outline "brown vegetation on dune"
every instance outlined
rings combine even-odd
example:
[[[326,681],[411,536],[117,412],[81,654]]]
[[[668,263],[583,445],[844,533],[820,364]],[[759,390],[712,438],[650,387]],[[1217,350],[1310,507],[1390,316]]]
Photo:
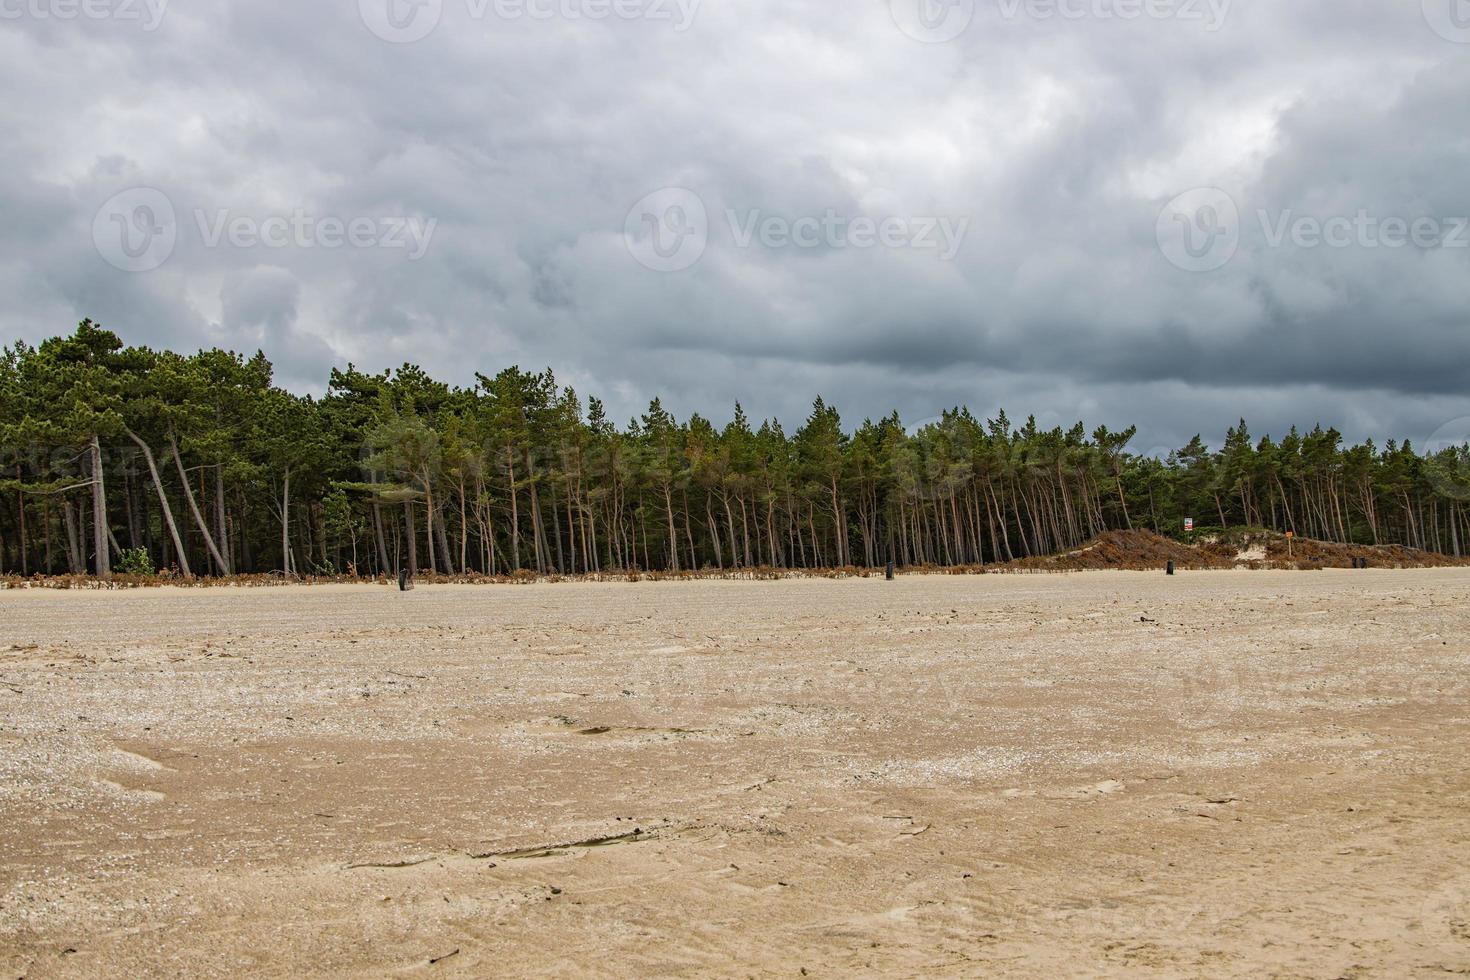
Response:
[[[1232,568],[1318,570],[1329,568],[1353,569],[1355,560],[1363,560],[1369,568],[1419,568],[1470,567],[1470,558],[1450,556],[1396,545],[1347,545],[1302,538],[1292,540],[1272,531],[1236,530],[1188,544],[1144,530],[1106,532],[1076,550],[1054,555],[1020,559],[1002,564],[945,566],[923,565],[899,569],[903,574],[943,574],[950,575],[1060,573],[1095,571],[1159,571],[1172,561],[1180,571],[1221,570]],[[512,575],[420,573],[414,580],[419,584],[524,585],[561,582],[676,581],[710,580],[741,581],[866,578],[883,575],[883,568],[855,567],[798,569],[758,566],[738,569],[616,570],[577,575],[539,574],[526,569]],[[149,588],[169,585],[195,588],[216,586],[265,587],[296,584],[371,583],[390,586],[396,582],[382,576],[287,576],[277,573],[186,579],[168,572],[154,576],[115,575],[110,582],[83,575],[40,576],[0,576],[0,588],[97,589]]]
[[[1145,530],[1107,532],[1077,550],[1057,555],[1020,560],[988,568],[993,572],[1061,572],[1107,570],[1129,570],[1144,571],[1162,569],[1172,560],[1179,570],[1214,570],[1240,567],[1312,570],[1327,568],[1353,569],[1355,560],[1365,560],[1369,568],[1425,568],[1470,566],[1470,558],[1449,556],[1395,545],[1382,546],[1346,545],[1300,538],[1290,541],[1283,535],[1267,531],[1237,531],[1213,537],[1204,537],[1194,544],[1186,544]]]
[[[1269,567],[1308,570],[1326,568],[1352,568],[1354,559],[1364,560],[1369,568],[1429,568],[1470,566],[1470,558],[1449,556],[1396,545],[1375,546],[1345,545],[1308,539],[1293,541],[1289,550],[1285,537],[1273,535],[1266,545]]]
[[[1179,569],[1197,570],[1235,567],[1237,552],[1235,548],[1215,545],[1190,546],[1148,531],[1135,530],[1105,533],[1077,550],[1057,555],[1022,559],[995,567],[995,571],[1042,571],[1147,570],[1162,569],[1172,560]]]

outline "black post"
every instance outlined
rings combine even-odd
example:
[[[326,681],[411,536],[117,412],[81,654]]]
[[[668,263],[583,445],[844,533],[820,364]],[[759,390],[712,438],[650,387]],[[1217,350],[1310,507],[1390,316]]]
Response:
[[[409,575],[409,571],[405,566],[399,570],[399,585],[400,591],[409,591],[412,587],[412,583]]]
[[[894,563],[891,559],[887,564],[885,577],[887,581],[893,581],[895,577],[895,568]]]
[[[1172,559],[1167,562],[1167,567],[1166,571],[1168,576],[1174,576],[1176,573],[1176,568],[1175,563]]]

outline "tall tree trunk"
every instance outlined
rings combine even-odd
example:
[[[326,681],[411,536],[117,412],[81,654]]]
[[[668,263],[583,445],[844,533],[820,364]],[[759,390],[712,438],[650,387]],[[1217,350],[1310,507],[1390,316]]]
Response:
[[[411,500],[404,500],[404,518],[406,533],[409,574],[415,577],[418,573],[416,530],[416,520]]]
[[[282,539],[283,557],[282,555],[283,573],[288,577],[293,574],[293,565],[289,534],[290,480],[291,471],[288,465],[284,471],[281,507]]]
[[[45,557],[43,562],[46,574],[54,574],[54,561],[52,523],[50,512],[50,502],[49,497],[44,497],[42,502],[43,536]]]
[[[1119,501],[1125,518],[1125,522],[1127,530],[1132,531],[1133,527],[1124,492],[1124,483],[1121,469],[1115,469],[1115,476],[1117,483]]]
[[[19,488],[23,473],[21,466],[17,463],[17,500],[19,520],[20,553],[21,571],[23,576],[29,575],[26,533],[25,508],[24,492]]]
[[[193,575],[168,501],[161,481],[153,452],[144,440],[130,429],[124,428],[126,433],[142,452],[158,497],[162,514],[176,553],[181,573],[185,579],[192,579]]]
[[[532,541],[537,573],[544,574],[550,561],[549,551],[545,546],[541,510],[536,477],[529,462],[527,468],[530,502],[532,530]]]
[[[469,528],[467,510],[467,489],[462,476],[458,482],[459,498],[460,531],[459,540],[459,565],[461,573],[468,573],[468,542]]]
[[[686,539],[689,547],[690,560],[689,565],[690,570],[696,570],[699,566],[696,545],[692,530],[691,508],[689,504],[687,488],[683,492],[683,497]]]
[[[68,572],[73,575],[81,574],[85,571],[79,542],[77,525],[71,502],[63,498],[62,502],[64,527],[67,540],[67,553]]]
[[[229,563],[225,559],[204,520],[203,516],[189,482],[181,457],[175,436],[171,433],[168,437],[172,456],[176,464],[176,468],[180,477],[186,501],[197,526],[207,545],[208,550],[216,565],[222,575],[230,575]]]
[[[444,516],[443,502],[441,497],[436,509],[435,535],[440,548],[440,556],[447,574],[454,574],[456,570],[447,535],[447,523]]]
[[[678,547],[676,529],[672,507],[671,487],[665,483],[663,490],[669,533],[669,551],[668,560],[669,570],[675,572],[679,571]]]
[[[92,477],[93,525],[96,569],[97,578],[106,581],[111,579],[111,563],[109,559],[109,527],[106,506],[103,465],[99,437],[94,432],[90,440],[90,453]]]
[[[553,520],[553,536],[555,541],[556,563],[554,570],[559,573],[566,569],[565,556],[562,540],[562,529],[559,505],[554,483],[549,483],[550,501],[550,509]],[[548,560],[551,553],[548,549]]]
[[[518,494],[516,485],[513,450],[507,446],[508,487],[510,496],[511,514],[511,537],[512,569],[513,573],[520,571],[520,546],[519,535]]]
[[[379,574],[394,574],[397,570],[391,567],[385,541],[382,521],[381,504],[376,499],[372,503],[372,509],[376,548],[379,560]]]
[[[710,537],[712,541],[717,567],[723,570],[724,566],[719,529],[712,510],[711,495],[706,495],[706,509],[707,523],[710,530]]]
[[[729,494],[722,492],[721,498],[726,515],[726,519],[729,547],[732,558],[732,565],[737,567],[741,565],[740,555],[735,535],[735,525],[729,501]]]
[[[220,545],[220,550],[225,562],[225,574],[231,576],[234,572],[233,555],[230,541],[228,517],[225,503],[224,472],[223,464],[215,464],[215,501],[216,523]]]
[[[423,473],[421,477],[424,486],[425,502],[426,535],[427,553],[429,561],[429,571],[432,575],[437,572],[437,564],[435,558],[434,525],[435,507],[428,473]]]

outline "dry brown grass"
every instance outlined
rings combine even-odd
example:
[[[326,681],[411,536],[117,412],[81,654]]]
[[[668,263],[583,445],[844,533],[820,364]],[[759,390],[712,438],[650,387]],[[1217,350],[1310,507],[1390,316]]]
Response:
[[[1289,549],[1285,536],[1273,532],[1253,531],[1187,544],[1144,530],[1107,532],[1077,549],[1064,553],[983,565],[917,565],[901,568],[902,573],[956,575],[1061,573],[1110,570],[1157,571],[1173,561],[1179,570],[1222,570],[1231,568],[1318,570],[1326,568],[1352,568],[1355,559],[1364,559],[1371,568],[1433,568],[1470,566],[1470,559],[1398,546],[1345,545],[1297,537]],[[587,582],[758,581],[867,578],[884,575],[884,569],[855,566],[799,569],[763,565],[732,569],[703,568],[676,571],[613,569],[588,574],[568,575],[522,570],[512,575],[420,572],[415,584],[526,585],[576,581]],[[224,577],[199,577],[191,580],[166,572],[155,576],[115,575],[109,583],[84,575],[0,575],[0,589],[125,589],[173,586],[194,588],[373,583],[390,586],[395,581],[386,576],[284,576],[278,572]],[[1264,558],[1246,557],[1250,548],[1262,551]]]

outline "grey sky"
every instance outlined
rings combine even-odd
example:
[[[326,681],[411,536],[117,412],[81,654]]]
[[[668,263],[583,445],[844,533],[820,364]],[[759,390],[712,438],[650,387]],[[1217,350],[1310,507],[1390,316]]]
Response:
[[[377,369],[410,360],[457,384],[510,363],[546,367],[625,418],[657,393],[682,417],[695,409],[722,422],[738,397],[752,414],[797,423],[820,392],[852,422],[895,408],[915,422],[956,403],[1054,424],[1138,422],[1137,451],[1180,445],[1198,430],[1214,441],[1241,415],[1257,434],[1322,421],[1359,436],[1424,438],[1470,411],[1470,97],[1470,0],[781,0],[232,0],[165,6],[158,0],[0,0],[0,341],[37,340],[91,316],[140,344],[267,350],[289,388],[319,391],[332,364]]]

